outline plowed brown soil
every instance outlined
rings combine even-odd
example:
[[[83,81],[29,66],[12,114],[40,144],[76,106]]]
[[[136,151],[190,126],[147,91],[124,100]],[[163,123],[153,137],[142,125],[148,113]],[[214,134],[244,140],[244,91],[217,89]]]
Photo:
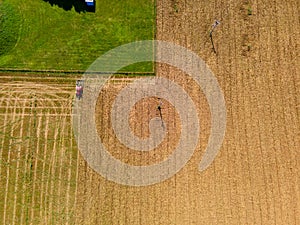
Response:
[[[300,28],[299,19],[299,2],[295,0],[285,2],[277,0],[259,1],[206,1],[158,0],[157,5],[157,39],[174,42],[188,48],[198,54],[209,66],[217,78],[226,100],[227,116],[227,126],[225,139],[219,154],[211,166],[200,174],[197,167],[207,143],[210,125],[210,113],[205,99],[200,89],[188,80],[187,76],[177,69],[167,65],[157,65],[157,75],[166,77],[179,83],[192,97],[199,109],[199,116],[201,123],[201,136],[197,150],[187,165],[173,177],[161,183],[146,187],[132,187],[119,185],[108,181],[94,172],[81,160],[79,172],[78,203],[77,208],[78,224],[246,224],[300,224],[299,151],[300,147],[299,132],[299,98],[300,94],[299,61]],[[110,149],[112,154],[131,164],[152,163],[162,159],[161,156],[137,154],[118,147],[114,139],[107,138],[107,143],[111,143],[114,147]],[[136,117],[131,122],[133,130],[138,127],[137,135],[147,135],[147,122],[155,113],[155,100],[149,99],[134,109],[145,116]],[[105,104],[98,112],[104,119],[109,117],[109,102],[102,101],[116,95],[121,88],[108,84],[98,104]],[[155,153],[169,154],[177,138],[174,130],[175,137],[169,138],[168,143]],[[215,19],[221,20],[220,24],[212,34],[217,54],[214,54],[208,34]],[[167,112],[171,112],[165,119],[170,122],[177,118],[170,106],[165,106]],[[103,140],[111,135],[111,131],[103,127],[98,130]],[[148,110],[152,111],[146,117],[143,113]],[[140,124],[145,124],[145,129],[140,128]],[[179,129],[180,125],[168,129]]]

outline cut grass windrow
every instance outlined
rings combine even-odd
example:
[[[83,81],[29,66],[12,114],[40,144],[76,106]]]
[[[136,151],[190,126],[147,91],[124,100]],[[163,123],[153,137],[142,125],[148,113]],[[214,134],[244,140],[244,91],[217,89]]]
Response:
[[[10,167],[7,167],[6,172],[6,179],[5,192],[4,201],[4,205],[3,210],[4,208],[3,217],[3,224],[6,224],[6,217],[7,211],[10,211],[8,207],[9,203],[8,202],[8,195],[10,195],[9,181],[10,175]],[[11,151],[12,139],[9,140],[9,145],[7,151],[7,163],[10,164],[11,155]],[[13,113],[12,118],[13,123],[15,120],[15,113]],[[10,136],[13,136],[13,132],[14,130],[12,127],[10,134]],[[6,147],[2,148],[5,149],[5,148]]]
[[[14,198],[13,211],[13,215],[12,222],[14,223],[17,219],[16,213],[17,211],[17,204],[18,192],[17,194],[19,187],[19,173],[21,168],[20,167],[21,154],[22,147],[21,143],[18,147],[17,164],[15,174],[16,172],[15,178],[16,176],[15,181]],[[25,116],[24,117],[24,112],[25,108],[23,108],[23,112],[21,118],[21,123],[19,137],[23,137],[23,128]],[[27,102],[24,102],[24,106],[25,104]]]

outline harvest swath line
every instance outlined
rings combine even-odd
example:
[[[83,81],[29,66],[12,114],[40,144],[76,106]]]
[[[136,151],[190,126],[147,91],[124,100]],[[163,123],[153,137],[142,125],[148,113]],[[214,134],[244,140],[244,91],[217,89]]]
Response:
[[[7,123],[8,119],[6,118],[8,117],[7,108],[6,109],[4,116],[4,120],[3,131],[4,135],[6,133]],[[1,149],[4,149],[4,146],[5,138],[3,137],[1,145]],[[0,163],[3,163],[2,159],[2,155],[3,153],[1,150],[0,155]],[[2,171],[1,172],[2,166],[0,166],[0,175]],[[8,101],[6,104],[8,108]]]
[[[15,185],[14,194],[13,216],[13,220],[14,222],[16,217],[17,203],[17,198],[18,184],[19,172],[20,168],[19,168],[21,152],[21,145],[19,145],[18,152],[17,160],[16,173]],[[24,113],[25,109],[24,107],[21,121],[20,133],[20,137],[24,136],[23,135],[24,116]],[[24,106],[25,104],[27,102],[24,102]]]
[[[26,179],[28,167],[27,165],[29,152],[30,146],[30,141],[27,141],[26,148],[24,164],[24,170],[23,183],[22,181],[23,186],[22,199],[21,217],[21,221],[22,225],[24,222],[23,222],[25,219],[28,224],[28,217],[23,214],[27,213],[27,207],[26,209],[27,203],[26,205],[27,199],[27,195],[26,191],[25,191],[28,186],[26,182],[28,181]],[[27,129],[28,136],[30,136],[30,134],[31,130],[29,126]],[[31,115],[29,118],[29,124],[31,124]]]
[[[63,147],[61,149],[60,147],[59,163],[59,167],[58,184],[58,195],[61,196],[61,194],[65,194],[61,192],[62,186],[62,169],[64,165],[62,164],[64,164],[63,160],[65,156],[64,152],[65,152]],[[61,126],[58,127],[62,127],[61,133],[64,134],[66,125],[66,117],[63,117],[62,120]],[[64,145],[64,135],[62,135],[62,137],[59,142],[60,142],[60,146],[65,146]],[[59,210],[57,211],[61,212],[62,203],[60,198],[59,200],[59,206],[58,204]]]
[[[48,171],[49,176],[48,177],[46,184],[46,190],[49,188],[50,195],[50,199],[49,204],[48,211],[50,215],[53,215],[53,207],[54,197],[53,199],[54,183],[53,185],[54,180],[50,178],[52,177],[54,173],[55,175],[55,164],[56,150],[58,134],[58,129],[59,128],[55,127],[54,136],[54,140],[57,140],[53,142],[54,146],[53,147],[53,151],[51,155],[49,168]],[[49,193],[48,192],[48,191],[45,192]]]
[[[35,171],[32,171],[33,163],[33,143],[35,142],[29,141],[29,145],[28,152],[26,160],[27,163],[25,168],[27,168],[25,179],[27,179],[27,187],[34,187],[34,181],[32,175],[32,173]],[[26,199],[26,206],[27,204],[26,211],[26,222],[27,224],[29,220],[31,224],[32,223],[33,223],[32,219],[34,218],[30,217],[30,210],[33,210],[34,206],[30,200],[30,198],[33,199],[35,190],[32,188],[32,190],[31,192],[27,192]],[[34,99],[30,99],[31,101],[31,107],[30,111],[32,112],[30,117],[30,126],[33,122],[34,125],[35,123],[36,118],[35,115],[35,110],[34,108],[35,106],[32,101],[34,101]],[[31,125],[30,127],[29,125],[29,136],[34,137],[35,126],[32,130],[32,128]]]
[[[5,192],[4,203],[4,213],[3,217],[4,225],[6,220],[7,205],[7,201],[9,190],[9,183],[10,169],[10,165],[7,169],[6,178]],[[11,151],[12,139],[10,139],[9,143],[8,154],[7,161],[8,165],[10,163]],[[10,133],[11,138],[13,136],[13,132],[14,130],[12,126],[12,129]],[[12,120],[14,123],[15,119],[15,115],[13,112],[13,118]]]
[[[66,194],[67,198],[66,199],[66,207],[73,207],[70,204],[70,198],[71,192],[70,194],[71,187],[71,183],[72,169],[72,155],[70,152],[69,156],[69,160],[68,177],[68,184]],[[72,134],[71,137],[71,143],[70,141],[71,146],[70,146],[72,150],[73,144],[72,146],[73,141]],[[77,168],[78,164],[77,164],[76,165],[76,177],[75,179],[77,184]],[[67,221],[69,221],[71,216],[69,213],[67,216]],[[75,193],[78,193],[76,192],[77,188],[77,185],[75,185]],[[74,205],[76,205],[76,197],[75,200]],[[77,157],[78,159],[78,154],[80,153],[77,153]],[[79,160],[76,160],[77,162],[78,163]]]
[[[45,132],[44,137],[46,141],[48,138],[49,121],[50,116],[46,116]],[[48,145],[46,144],[44,145],[44,149],[43,162],[42,171],[45,171],[46,163],[46,156],[47,158],[46,152],[47,154],[47,149]],[[42,176],[41,189],[44,190],[45,179],[45,175],[43,173]],[[45,192],[41,192],[40,195],[40,204],[43,205],[44,199],[43,195],[44,193]],[[43,211],[41,209],[40,212],[40,218],[46,218],[46,215],[43,215]],[[45,220],[44,222],[46,222]]]
[[[34,218],[34,211],[33,211],[35,203],[34,201],[35,197],[36,184],[37,180],[37,171],[36,169],[34,170],[33,179],[33,185],[32,189],[33,189],[32,195],[32,199],[31,206],[32,204],[31,213],[31,218]],[[41,122],[42,117],[39,117],[38,120],[37,130],[36,134],[37,140],[36,146],[37,152],[36,150],[36,155],[37,157],[39,153],[40,134],[40,130]],[[33,168],[37,168],[38,168],[37,165],[38,161],[36,156],[35,159],[35,160]]]
[[[58,186],[57,188],[58,192],[59,197],[61,193],[62,179],[62,174],[63,160],[63,156],[64,156],[63,152],[64,148],[60,148],[58,159],[59,159],[59,162],[57,162],[59,165],[59,169],[58,182]],[[64,134],[64,130],[66,123],[66,117],[63,117],[62,120],[62,125],[59,127],[63,127],[61,129],[61,133]],[[64,141],[63,134],[61,139],[60,137],[59,144],[61,146],[65,146],[63,145]],[[61,204],[60,200],[58,205],[59,211],[61,211]]]

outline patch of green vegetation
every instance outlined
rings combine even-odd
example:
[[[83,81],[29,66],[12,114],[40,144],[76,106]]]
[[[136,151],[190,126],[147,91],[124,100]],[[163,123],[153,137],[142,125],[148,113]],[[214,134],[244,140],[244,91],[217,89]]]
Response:
[[[247,50],[250,51],[252,47],[251,44],[248,44],[247,46]]]
[[[177,4],[175,4],[174,6],[174,10],[177,14],[179,11],[179,9]]]
[[[0,56],[4,54],[9,52],[16,44],[18,39],[19,33],[20,19],[19,15],[15,9],[9,4],[6,2],[0,2]]]
[[[248,14],[249,16],[252,15],[253,11],[250,5],[248,7]]]
[[[154,26],[155,22],[154,1],[150,0],[127,0],[123,1],[115,0],[105,0],[97,1],[95,13],[87,12],[77,13],[74,8],[71,10],[66,10],[56,5],[52,5],[42,0],[6,0],[5,2],[12,7],[14,11],[19,11],[22,16],[22,24],[20,32],[20,37],[17,46],[0,58],[0,67],[5,68],[34,69],[42,70],[45,69],[68,70],[86,70],[92,62],[104,53],[120,45],[140,40],[148,40],[154,38]],[[153,71],[153,63],[143,63],[125,68],[125,70],[146,72]]]

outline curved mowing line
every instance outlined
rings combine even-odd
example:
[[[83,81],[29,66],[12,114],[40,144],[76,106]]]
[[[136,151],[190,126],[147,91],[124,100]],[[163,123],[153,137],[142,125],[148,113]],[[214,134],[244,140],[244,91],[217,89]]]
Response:
[[[31,85],[26,84],[22,84],[19,88],[23,89],[20,91],[11,90],[4,92],[12,96],[18,97],[14,99],[18,99],[17,104],[15,102],[14,106],[8,106],[11,108],[18,107],[23,109],[24,105],[19,104],[25,100],[23,99],[34,99],[36,104],[37,105],[41,105],[36,107],[34,108],[36,109],[41,109],[45,108],[60,109],[61,113],[54,109],[54,114],[60,114],[65,111],[65,107],[69,104],[71,107],[71,103],[70,98],[67,99],[63,97],[61,97],[56,93],[62,93],[63,91],[62,89],[58,88],[53,88],[47,85],[39,85],[35,90],[29,89],[27,88],[31,86]],[[65,101],[62,105],[60,101],[50,101],[52,98],[61,100]],[[49,105],[45,107],[45,101],[41,101],[42,98],[44,100],[48,98],[48,101]],[[31,106],[27,105],[29,106],[24,106],[27,108],[31,108]],[[51,89],[52,89],[51,93],[49,93],[50,88]],[[45,94],[45,90],[47,90],[46,97]],[[66,92],[64,93],[70,94],[70,92]],[[10,98],[4,98],[7,99],[10,101]],[[42,90],[39,93],[38,90]],[[21,93],[17,95],[16,94],[16,93]],[[18,101],[21,100],[23,101]]]
[[[6,97],[8,101],[6,102],[10,105],[14,105],[14,103],[20,98],[16,98],[16,96],[12,93],[10,89],[7,89],[1,88],[0,93],[5,93],[5,99]],[[2,100],[1,101],[2,103]]]
[[[7,106],[10,108],[14,108],[16,107],[21,108],[25,107],[27,108],[31,108],[31,106],[27,106],[21,105],[21,102],[26,101],[28,101],[28,99],[35,99],[40,106],[35,107],[35,109],[44,108],[51,108],[56,109],[55,108],[59,108],[64,110],[67,105],[66,103],[62,104],[57,104],[62,102],[58,102],[57,100],[60,100],[65,101],[71,105],[70,98],[66,99],[65,97],[61,97],[56,93],[60,93],[63,92],[59,89],[57,89],[61,91],[55,91],[55,94],[46,93],[48,98],[47,98],[45,99],[44,93],[33,91],[31,90],[33,89],[27,90],[23,88],[23,91],[18,92],[22,94],[16,95],[17,92],[11,90],[11,89],[8,90],[2,89],[5,94],[5,97],[1,98],[0,97],[0,100],[2,104],[4,100],[8,100],[9,104],[14,106]],[[39,90],[43,92],[48,89],[49,86],[41,86]],[[48,103],[50,103],[49,105],[45,106],[45,100],[47,99]],[[14,104],[12,104],[12,98],[19,101],[14,101]],[[55,109],[55,114],[58,112]],[[70,91],[66,93],[70,94]],[[56,101],[52,100],[50,99],[55,99]],[[15,98],[11,97],[14,96]],[[34,97],[31,96],[34,95]],[[40,100],[43,99],[43,101]],[[23,92],[25,91],[26,93]]]

